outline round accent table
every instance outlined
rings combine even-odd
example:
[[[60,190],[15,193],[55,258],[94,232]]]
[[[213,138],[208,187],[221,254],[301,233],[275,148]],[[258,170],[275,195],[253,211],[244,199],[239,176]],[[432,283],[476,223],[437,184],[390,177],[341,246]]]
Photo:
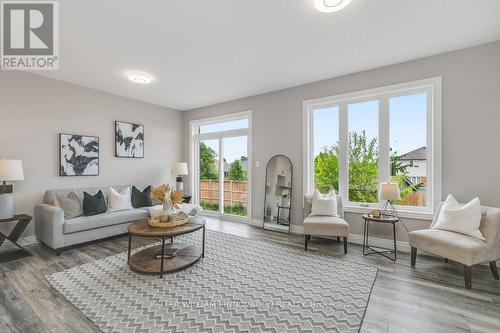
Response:
[[[400,221],[399,217],[395,216],[389,216],[373,217],[366,214],[362,215],[364,222],[363,250],[363,253],[365,256],[374,254],[378,254],[383,256],[395,262],[397,258],[396,235],[396,224]],[[393,239],[394,249],[378,248],[377,250],[369,245],[369,229],[370,223],[379,224],[392,224],[393,232]],[[389,253],[393,253],[395,255],[393,257],[388,255]]]
[[[127,263],[131,269],[137,272],[149,274],[160,274],[161,279],[164,273],[175,271],[185,268],[197,262],[200,258],[204,257],[205,241],[205,220],[201,218],[190,218],[189,222],[183,225],[170,228],[166,228],[152,227],[144,220],[131,223],[128,227],[129,238]],[[162,244],[156,246],[148,247],[131,255],[131,250],[132,236],[159,238],[162,240]],[[185,234],[194,232],[201,229],[203,230],[203,235],[202,248],[190,244],[174,242],[174,237]],[[166,244],[166,238],[170,238],[170,243]]]

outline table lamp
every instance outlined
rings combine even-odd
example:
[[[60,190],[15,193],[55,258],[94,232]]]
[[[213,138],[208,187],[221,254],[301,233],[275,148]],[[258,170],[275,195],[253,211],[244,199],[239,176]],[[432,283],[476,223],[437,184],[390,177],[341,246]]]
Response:
[[[0,180],[2,183],[0,186],[0,219],[8,219],[13,217],[14,213],[13,185],[7,185],[6,181],[15,181],[24,180],[23,168],[21,160],[12,160],[0,159]]]
[[[176,190],[181,191],[183,191],[183,181],[182,176],[184,175],[188,175],[188,168],[187,163],[183,162],[178,162],[180,163],[174,163],[171,170],[171,174],[176,176]]]
[[[395,208],[392,203],[395,200],[400,200],[401,198],[398,184],[390,183],[381,183],[380,186],[380,192],[379,190],[381,200],[387,200],[382,208],[382,214],[385,215],[398,216],[397,212]]]

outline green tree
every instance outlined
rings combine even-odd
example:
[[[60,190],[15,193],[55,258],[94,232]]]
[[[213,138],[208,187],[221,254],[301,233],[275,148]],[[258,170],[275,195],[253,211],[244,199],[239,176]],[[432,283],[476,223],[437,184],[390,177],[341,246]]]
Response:
[[[315,157],[314,162],[314,178],[315,186],[321,193],[325,193],[329,192],[332,188],[338,190],[339,176],[339,168],[338,149],[338,145],[334,145],[336,146],[324,147],[322,151],[319,155]]]
[[[236,160],[230,164],[230,167],[228,173],[228,177],[226,177],[230,180],[239,181],[244,181],[247,179],[245,170],[243,170],[240,160]]]
[[[200,179],[207,180],[218,180],[218,174],[215,167],[215,158],[217,157],[217,153],[211,148],[206,145],[205,143],[201,142],[199,147],[200,159],[199,168],[200,166]]]
[[[366,202],[373,203],[378,202],[378,144],[376,138],[368,139],[364,130],[359,133],[353,132],[349,133],[349,147],[348,151],[349,169],[349,200],[357,202]]]
[[[397,151],[393,151],[391,147],[390,152],[391,173],[392,176],[405,175],[407,174],[407,169],[410,165],[404,165],[402,161],[402,156],[398,155]]]
[[[349,145],[348,149],[349,171],[349,200],[357,202],[365,202],[374,203],[378,202],[378,143],[376,138],[368,139],[364,130],[359,133],[353,132],[349,133]],[[339,149],[338,144],[332,146],[324,147],[320,154],[315,157],[314,162],[314,174],[315,186],[320,192],[324,193],[329,191],[333,188],[338,189],[339,179]],[[405,197],[425,186],[425,184],[413,184],[408,180],[407,173],[408,165],[404,163],[396,151],[390,151],[391,181],[398,184],[400,188],[401,198],[397,203],[402,204]]]

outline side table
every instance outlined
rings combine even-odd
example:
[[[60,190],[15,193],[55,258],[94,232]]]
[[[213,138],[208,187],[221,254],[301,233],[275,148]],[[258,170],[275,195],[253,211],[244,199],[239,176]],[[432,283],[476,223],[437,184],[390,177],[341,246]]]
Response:
[[[399,217],[395,216],[388,216],[374,217],[364,214],[366,215],[362,215],[364,222],[363,250],[363,253],[365,256],[374,254],[378,254],[383,256],[395,262],[397,258],[396,233],[396,224],[400,221]],[[380,250],[374,248],[369,245],[369,229],[370,223],[376,223],[392,224],[393,232],[393,239],[394,249],[389,249],[376,247]],[[393,253],[393,256],[389,256],[388,253]]]
[[[32,255],[32,254],[19,244],[17,243],[19,239],[28,226],[33,217],[25,214],[19,214],[21,215],[16,215],[11,218],[7,219],[1,219],[0,224],[5,223],[17,221],[17,223],[13,229],[8,236],[0,232],[0,247],[6,239],[12,243],[19,248],[19,250],[7,252],[0,255],[0,263],[6,262],[17,259]]]

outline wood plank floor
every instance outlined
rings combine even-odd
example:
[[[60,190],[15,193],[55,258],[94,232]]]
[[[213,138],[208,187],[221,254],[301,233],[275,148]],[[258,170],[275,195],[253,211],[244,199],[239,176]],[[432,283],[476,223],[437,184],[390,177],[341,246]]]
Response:
[[[399,253],[396,264],[379,256],[363,256],[360,245],[349,244],[348,259],[373,265],[380,269],[372,293],[361,332],[500,332],[500,282],[494,280],[488,266],[473,267],[473,290],[469,291],[463,288],[462,266],[452,262],[446,264],[442,259],[424,256],[418,256],[416,270],[410,267],[409,253]],[[98,328],[89,321],[74,307],[55,291],[45,279],[46,275],[125,251],[127,247],[127,237],[123,236],[69,249],[59,256],[44,246],[35,245],[28,249],[35,255],[7,263],[0,264],[0,332],[99,332]],[[208,219],[208,229],[255,239],[261,239],[303,248],[303,237],[284,234],[264,230],[244,224]],[[313,238],[309,250],[343,258],[343,246],[334,240]],[[136,246],[142,245],[134,240]]]

